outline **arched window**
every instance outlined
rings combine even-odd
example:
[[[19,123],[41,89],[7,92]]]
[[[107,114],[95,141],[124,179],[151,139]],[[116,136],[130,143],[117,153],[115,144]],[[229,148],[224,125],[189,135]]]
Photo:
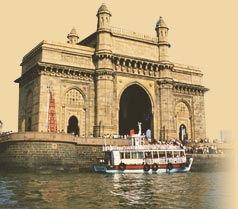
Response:
[[[188,108],[185,103],[181,102],[179,102],[176,106],[175,110],[175,114],[178,116],[176,117],[189,118],[189,112]]]
[[[83,106],[84,104],[84,99],[82,95],[79,90],[78,90],[74,88],[72,89],[70,89],[65,95],[65,104],[70,105],[74,105]]]

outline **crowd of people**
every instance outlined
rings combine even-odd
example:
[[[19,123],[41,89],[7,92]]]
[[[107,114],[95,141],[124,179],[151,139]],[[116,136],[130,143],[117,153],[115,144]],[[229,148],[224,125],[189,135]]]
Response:
[[[148,144],[149,143],[163,145],[170,145],[179,146],[187,151],[186,152],[186,153],[191,154],[221,154],[223,153],[221,149],[218,149],[214,142],[214,144],[209,143],[209,139],[207,138],[202,139],[198,140],[191,141],[191,140],[185,142],[181,142],[183,141],[177,139],[165,140],[153,140],[147,139],[145,136],[145,138]],[[123,139],[129,139],[132,137],[128,135],[105,135],[102,137],[106,138]]]
[[[216,145],[212,144],[210,145],[198,145],[188,146],[186,149],[187,153],[190,154],[222,154],[223,152],[219,149],[217,149]]]
[[[196,140],[189,142],[185,142],[184,144],[181,140],[173,139],[174,140],[159,141],[156,143],[170,145],[175,145],[179,146],[187,151],[186,152],[186,153],[191,154],[223,154],[222,150],[217,148],[218,147],[214,144],[210,144],[209,141],[210,140],[204,139],[205,140],[200,140],[200,142],[199,142]]]
[[[179,146],[184,149],[185,149],[188,154],[221,154],[223,153],[222,150],[218,149],[214,141],[213,140],[214,143],[213,144],[209,143],[209,139],[207,138],[202,139],[198,140],[195,139],[194,141],[190,140],[183,142],[182,141],[177,139],[163,140],[158,140],[154,139],[152,140],[146,137],[146,135],[142,134],[142,137],[144,137],[146,143],[156,144],[163,145],[170,145]],[[127,139],[127,140],[131,139],[131,136],[129,135],[115,135],[105,134],[101,137],[107,139]],[[6,132],[2,132],[0,133],[0,137],[3,136],[7,135],[12,133],[12,131],[8,131]],[[89,138],[94,137],[93,134],[90,134]],[[59,133],[65,133],[63,130]],[[84,137],[84,136],[85,135],[81,136]]]

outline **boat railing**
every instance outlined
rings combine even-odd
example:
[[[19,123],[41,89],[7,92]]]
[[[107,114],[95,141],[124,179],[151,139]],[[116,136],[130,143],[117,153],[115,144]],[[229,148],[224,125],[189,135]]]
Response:
[[[144,145],[122,146],[116,146],[106,145],[108,146],[103,146],[103,151],[125,151],[142,150],[180,150],[183,149],[179,146],[173,145]]]

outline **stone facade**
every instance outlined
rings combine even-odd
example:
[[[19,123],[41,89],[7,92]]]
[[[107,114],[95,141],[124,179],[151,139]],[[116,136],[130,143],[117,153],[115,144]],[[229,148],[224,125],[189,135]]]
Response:
[[[192,140],[206,137],[204,94],[207,90],[202,84],[202,72],[197,68],[170,62],[168,54],[170,45],[168,41],[168,28],[161,16],[155,27],[156,37],[152,37],[112,27],[110,23],[111,14],[106,5],[102,4],[97,13],[97,28],[95,33],[80,41],[74,27],[68,36],[68,43],[62,43],[47,41],[43,41],[22,58],[22,76],[16,80],[20,87],[19,96],[19,117],[18,126],[19,132],[30,131],[48,131],[49,117],[48,113],[49,105],[49,94],[52,94],[55,100],[56,124],[58,130],[77,134],[81,136],[86,135],[102,136],[106,134],[129,134],[131,130],[137,131],[137,123],[142,121],[142,131],[151,130],[152,137],[159,139],[179,138],[183,140],[187,138]]]

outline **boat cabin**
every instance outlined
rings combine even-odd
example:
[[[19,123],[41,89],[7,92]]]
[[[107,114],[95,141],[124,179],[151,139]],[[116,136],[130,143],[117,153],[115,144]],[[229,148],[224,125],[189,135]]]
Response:
[[[127,165],[138,165],[147,164],[151,165],[155,163],[158,164],[162,164],[173,163],[171,164],[180,163],[185,163],[186,161],[185,150],[184,150],[177,146],[169,146],[149,145],[145,146],[144,144],[143,149],[139,146],[121,147],[108,147],[104,149],[105,153],[105,157],[104,162],[108,165],[114,166],[123,163]]]

